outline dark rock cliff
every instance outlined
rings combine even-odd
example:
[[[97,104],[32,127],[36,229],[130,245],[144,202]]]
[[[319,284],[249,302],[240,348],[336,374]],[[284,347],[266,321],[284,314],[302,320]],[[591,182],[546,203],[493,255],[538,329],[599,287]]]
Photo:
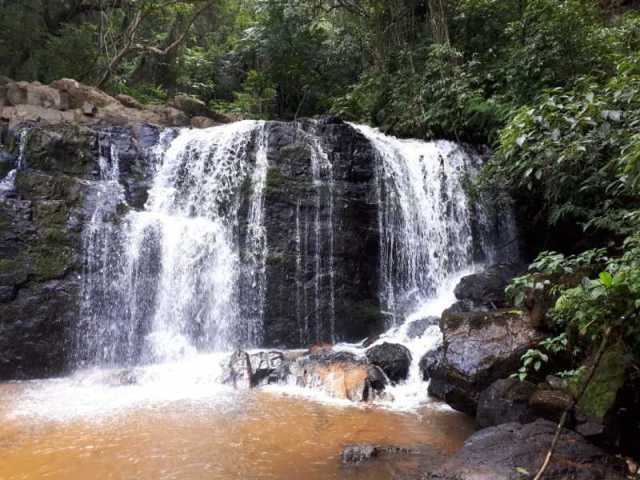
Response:
[[[348,125],[329,121],[316,124],[304,122],[299,125],[288,123],[274,123],[270,125],[269,166],[266,189],[265,214],[269,253],[267,261],[267,299],[265,317],[265,342],[271,346],[302,346],[309,343],[330,342],[332,327],[338,339],[357,340],[383,327],[377,295],[378,287],[378,247],[377,209],[374,196],[374,153],[368,141]],[[313,146],[308,136],[311,132],[319,138],[333,168],[333,206],[330,205],[328,179],[324,176],[320,187],[313,185],[312,164]],[[334,304],[332,313],[329,271],[333,265]],[[320,269],[315,263],[317,253],[321,259]],[[329,244],[333,240],[333,257]],[[330,326],[333,314],[335,326]],[[330,231],[336,232],[332,240]],[[315,295],[318,287],[321,295]]]
[[[265,193],[265,221],[269,250],[266,267],[267,285],[264,321],[265,345],[291,347],[335,339],[355,340],[382,329],[382,321],[377,297],[378,277],[378,247],[377,212],[373,193],[375,166],[373,151],[367,140],[345,123],[328,120],[318,122],[268,123],[269,168]],[[99,155],[107,155],[112,144],[119,152],[120,178],[128,202],[122,210],[143,208],[150,182],[149,153],[158,138],[158,128],[147,126],[110,128],[70,125],[33,126],[23,141],[23,167],[16,172],[15,189],[0,195],[0,378],[25,378],[60,374],[67,370],[80,308],[83,265],[82,232],[91,217],[99,191]],[[17,164],[20,146],[17,133],[6,128],[0,134],[0,167],[7,171]],[[320,182],[314,182],[311,157],[320,146],[332,166],[331,176],[325,171],[320,173]],[[330,237],[330,230],[340,233]]]
[[[83,228],[92,211],[92,204],[97,193],[95,187],[98,176],[99,138],[106,131],[77,126],[59,125],[29,130],[23,142],[24,167],[16,172],[15,189],[0,196],[0,378],[19,378],[57,374],[65,369],[67,356],[72,346],[71,330],[78,317],[83,257],[81,236]],[[129,178],[131,200],[135,205],[136,187],[142,179],[140,172],[145,170],[139,150],[152,129],[131,129],[107,130],[122,152],[123,176]],[[1,151],[16,164],[20,139],[11,132],[3,131]]]

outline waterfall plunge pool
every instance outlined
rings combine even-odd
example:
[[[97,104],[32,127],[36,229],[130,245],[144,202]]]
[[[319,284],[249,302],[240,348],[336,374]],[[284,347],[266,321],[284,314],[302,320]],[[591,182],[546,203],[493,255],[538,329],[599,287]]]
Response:
[[[303,398],[295,392],[261,390],[239,391],[214,383],[202,366],[216,364],[211,355],[201,355],[191,361],[148,367],[141,382],[134,385],[115,386],[109,382],[113,371],[98,370],[79,372],[67,378],[0,384],[0,476],[3,480],[60,479],[229,479],[389,479],[424,471],[458,449],[473,430],[473,420],[438,403],[427,403],[410,412],[393,410],[383,405],[358,406],[345,401]],[[341,466],[340,456],[343,446],[355,443],[370,443],[418,448],[420,454],[393,456],[351,467]]]

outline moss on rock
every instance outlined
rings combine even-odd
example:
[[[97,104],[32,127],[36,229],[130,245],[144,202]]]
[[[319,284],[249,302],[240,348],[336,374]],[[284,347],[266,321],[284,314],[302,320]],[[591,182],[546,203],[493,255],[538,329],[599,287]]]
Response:
[[[59,126],[44,128],[34,128],[29,135],[25,147],[25,156],[28,160],[28,167],[37,169],[47,172],[63,173],[68,175],[89,176],[96,166],[96,159],[97,133],[93,130],[82,126],[65,124]]]
[[[614,405],[619,389],[623,386],[625,379],[625,372],[631,359],[623,343],[619,342],[611,347],[604,353],[596,370],[578,405],[578,409],[584,414],[590,418],[601,422]],[[571,383],[569,387],[570,391],[574,396],[578,394],[579,388],[587,374],[589,369],[585,368]]]

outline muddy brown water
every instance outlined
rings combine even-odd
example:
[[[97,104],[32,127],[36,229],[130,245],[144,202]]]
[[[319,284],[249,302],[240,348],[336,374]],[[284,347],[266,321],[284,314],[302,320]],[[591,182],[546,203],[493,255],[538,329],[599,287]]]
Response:
[[[204,479],[271,479],[298,480],[359,479],[382,480],[417,474],[434,458],[450,455],[460,447],[473,430],[472,419],[433,403],[409,413],[390,410],[378,406],[358,407],[330,404],[278,393],[260,391],[244,392],[218,391],[209,398],[185,399],[135,405],[105,415],[99,411],[74,415],[75,401],[68,400],[69,417],[41,415],[46,409],[65,412],[65,405],[49,403],[44,390],[44,400],[20,410],[15,408],[24,400],[25,390],[36,388],[33,383],[0,384],[0,480],[171,479],[189,480]],[[341,465],[340,454],[345,444],[372,443],[409,447],[419,446],[427,454],[389,457],[348,468]],[[64,398],[51,394],[50,402],[64,402]]]

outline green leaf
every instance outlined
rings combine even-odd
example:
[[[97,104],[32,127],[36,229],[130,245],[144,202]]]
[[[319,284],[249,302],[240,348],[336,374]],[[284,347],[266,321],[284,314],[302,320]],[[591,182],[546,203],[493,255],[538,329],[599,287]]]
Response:
[[[607,288],[611,288],[611,287],[613,283],[613,277],[609,272],[605,271],[604,271],[599,274],[599,276],[600,282]]]

